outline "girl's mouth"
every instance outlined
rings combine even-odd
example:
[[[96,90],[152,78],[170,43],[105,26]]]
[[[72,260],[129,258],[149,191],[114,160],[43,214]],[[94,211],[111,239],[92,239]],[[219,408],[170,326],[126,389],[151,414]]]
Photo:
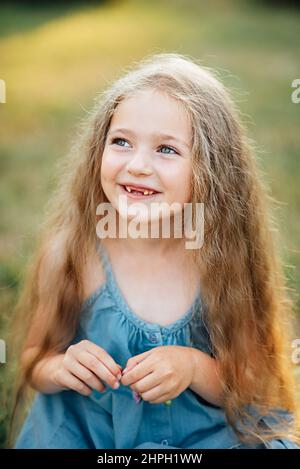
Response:
[[[138,191],[133,189],[128,186],[126,186],[119,184],[119,185],[121,189],[122,193],[126,194],[129,198],[137,199],[141,199],[152,198],[160,194],[160,192],[154,192],[149,190],[143,189],[142,189]]]

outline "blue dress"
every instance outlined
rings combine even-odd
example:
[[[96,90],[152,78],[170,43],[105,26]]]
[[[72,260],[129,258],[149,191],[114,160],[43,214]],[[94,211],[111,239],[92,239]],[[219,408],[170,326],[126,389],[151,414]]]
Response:
[[[121,385],[116,391],[108,385],[103,393],[94,390],[90,396],[84,396],[71,390],[50,394],[37,393],[15,444],[15,448],[86,448],[109,449],[146,448],[174,448],[197,449],[220,448],[250,448],[240,442],[227,422],[223,409],[209,403],[189,388],[183,392],[168,405],[164,403],[152,404],[146,401],[136,402],[130,387]],[[202,310],[199,291],[192,305],[180,319],[166,326],[144,321],[129,308],[117,284],[108,253],[99,241],[97,247],[106,277],[105,282],[83,303],[81,316],[73,343],[87,339],[104,348],[123,369],[129,358],[158,346],[175,345],[195,347],[208,354],[213,356],[212,348],[207,329],[201,316]],[[261,443],[254,448],[300,448],[288,439],[274,440],[265,445]],[[271,425],[267,418],[263,418],[264,425]]]

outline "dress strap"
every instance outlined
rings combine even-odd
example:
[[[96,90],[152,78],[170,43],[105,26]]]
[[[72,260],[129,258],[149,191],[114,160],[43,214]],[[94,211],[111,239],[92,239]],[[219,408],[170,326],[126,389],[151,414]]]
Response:
[[[102,242],[98,239],[96,241],[96,249],[99,254],[100,260],[104,270],[106,277],[106,282],[113,286],[114,283],[114,278],[113,274],[112,267],[107,251]]]

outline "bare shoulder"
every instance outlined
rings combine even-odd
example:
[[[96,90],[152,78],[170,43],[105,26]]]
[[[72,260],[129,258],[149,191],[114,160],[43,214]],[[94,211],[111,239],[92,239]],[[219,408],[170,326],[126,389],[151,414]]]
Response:
[[[86,259],[86,263],[82,267],[83,297],[83,301],[89,297],[93,292],[105,282],[105,274],[100,260],[100,256],[95,247],[88,252]],[[47,251],[43,257],[40,281],[41,286],[47,282],[47,275],[42,275],[47,271],[55,271],[63,261],[64,257],[63,253],[64,247],[63,239],[58,236],[49,243]]]
[[[99,253],[95,250],[90,251],[87,257],[87,261],[83,269],[83,279],[84,297],[84,301],[96,290],[102,286],[105,282],[106,278],[105,277],[105,273],[102,266]]]

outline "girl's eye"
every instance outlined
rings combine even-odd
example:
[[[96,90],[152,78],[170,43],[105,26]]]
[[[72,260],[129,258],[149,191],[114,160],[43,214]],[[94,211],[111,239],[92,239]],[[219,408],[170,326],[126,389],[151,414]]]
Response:
[[[164,149],[162,148],[169,150],[170,150],[175,153],[170,153],[169,151],[165,153],[165,152],[162,153],[169,154],[178,154],[178,152],[174,149],[171,147],[164,145],[163,144],[160,148],[160,149]]]
[[[120,145],[116,142],[123,142],[128,143],[125,139],[119,138],[114,138],[111,143],[113,144],[115,143],[120,146],[124,146],[124,145],[120,144],[122,145]]]
[[[125,147],[124,143],[126,143],[128,144],[127,140],[124,140],[126,139],[116,137],[112,139],[111,144],[116,144],[116,145]],[[158,149],[163,150],[161,149],[166,149],[169,151],[163,153],[168,155],[169,154],[178,154],[178,153],[174,148],[164,145],[163,145]]]

